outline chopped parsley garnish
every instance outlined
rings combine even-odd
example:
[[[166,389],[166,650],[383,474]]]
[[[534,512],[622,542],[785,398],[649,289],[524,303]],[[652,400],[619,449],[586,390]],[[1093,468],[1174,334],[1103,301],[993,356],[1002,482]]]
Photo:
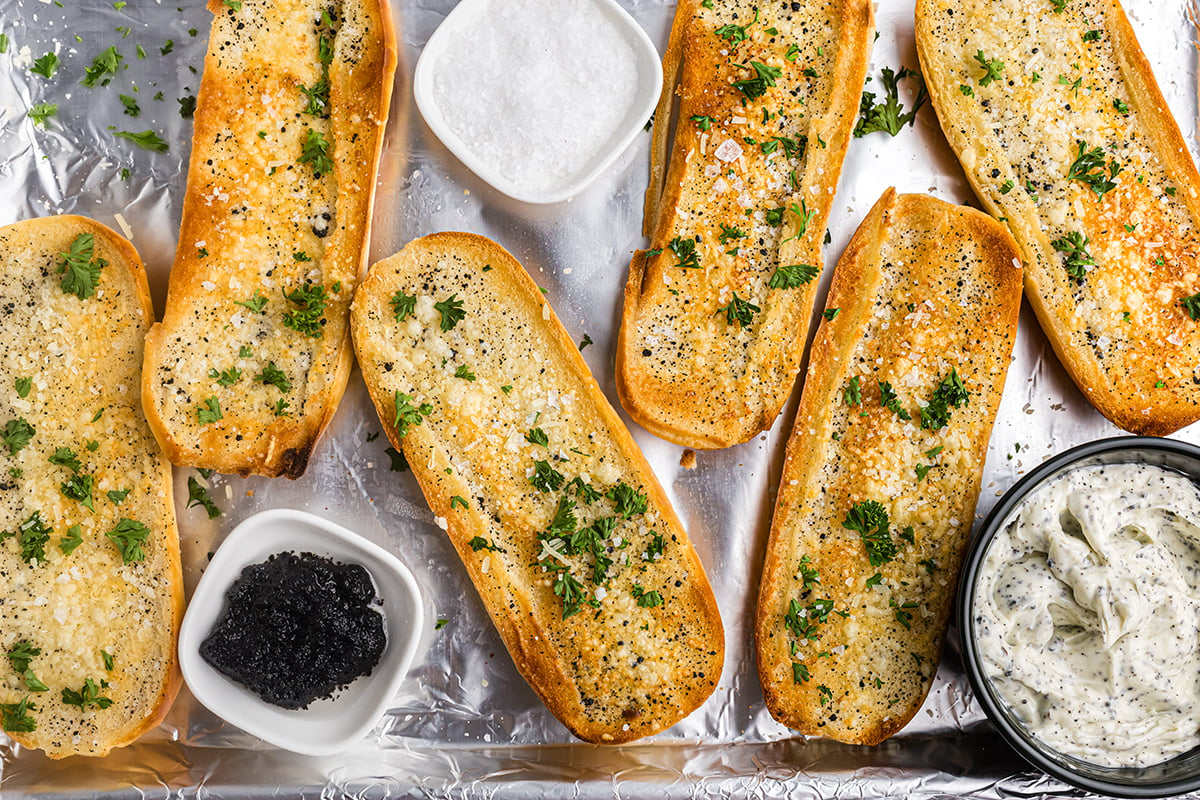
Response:
[[[100,650],[100,651],[106,670],[110,672],[114,669],[114,656],[103,649]]]
[[[978,81],[980,86],[986,87],[992,82],[1001,79],[1002,74],[1005,64],[997,59],[988,59],[982,50],[978,50],[974,58],[984,71],[984,75]]]
[[[931,430],[938,430],[946,426],[950,417],[950,408],[959,408],[968,403],[969,395],[961,379],[953,367],[951,373],[941,380],[926,408],[920,409],[921,423],[921,428]]]
[[[34,105],[26,114],[32,122],[43,127],[47,127],[46,123],[48,118],[56,114],[58,110],[58,105],[54,103],[40,103]]]
[[[60,63],[60,59],[56,53],[50,52],[35,60],[33,65],[30,70],[33,74],[38,75],[46,79],[52,78]]]
[[[476,374],[471,370],[469,366],[464,364],[457,367],[455,372],[454,377],[470,381],[476,381]]]
[[[1001,186],[999,190],[1002,195],[1007,194],[1013,189],[1015,185],[1012,180],[1006,180]]]
[[[855,504],[848,512],[842,527],[859,533],[866,549],[870,565],[877,566],[890,562],[898,554],[898,549],[889,532],[889,519],[887,511],[878,501],[866,500]]]
[[[253,356],[253,348],[247,345],[242,345],[239,349],[239,358],[249,358]]]
[[[450,508],[453,510],[460,507],[464,509],[468,508],[468,504],[464,497],[457,495],[451,496]]]
[[[539,427],[529,430],[525,435],[525,440],[532,444],[548,448],[548,435]]]
[[[902,420],[910,420],[911,416],[901,405],[898,396],[889,382],[880,380],[879,384],[881,405],[894,413]]]
[[[435,624],[435,630],[441,630],[449,624],[449,619],[443,618],[438,618]]]
[[[800,559],[799,565],[798,576],[805,591],[811,591],[820,581],[818,571],[813,567],[810,557],[806,555]]]
[[[1088,149],[1085,141],[1077,140],[1078,150],[1075,160],[1070,165],[1067,176],[1067,180],[1078,180],[1088,186],[1100,197],[1117,186],[1114,179],[1122,168],[1115,159],[1109,159],[1106,170],[1104,150],[1099,146]]]
[[[70,555],[82,542],[82,530],[80,525],[72,525],[67,530],[67,534],[59,540],[58,546],[61,552],[65,555]]]
[[[45,546],[53,529],[45,525],[40,516],[40,511],[34,511],[25,521],[20,524],[16,532],[0,531],[0,541],[16,537],[21,559],[27,563],[32,564],[35,560],[40,563],[45,560]]]
[[[742,65],[742,68],[754,72],[756,77],[735,81],[732,85],[739,90],[748,99],[753,100],[765,95],[767,87],[774,87],[776,79],[780,77],[782,73],[781,69],[769,66],[756,61],[751,61],[749,66]]]
[[[223,5],[227,6],[233,11],[240,11],[242,7],[242,3],[241,0],[222,0]]]
[[[1120,113],[1126,115],[1130,113],[1129,108],[1126,102],[1120,99],[1113,99],[1113,108]]]
[[[127,498],[131,491],[131,489],[125,489],[123,490],[111,490],[106,493],[109,500],[115,504],[119,504]]]
[[[638,584],[634,584],[631,594],[636,600],[638,606],[644,608],[651,608],[663,605],[664,601],[660,593],[657,590],[646,592],[642,586]]]
[[[1095,29],[1084,32],[1081,37],[1083,42],[1089,42],[1098,41],[1102,35],[1102,31]]]
[[[31,661],[37,656],[41,654],[41,649],[26,641],[20,641],[15,643],[11,649],[7,652],[6,656],[12,667],[16,673],[21,674],[30,668]]]
[[[545,538],[566,534],[571,534],[577,526],[577,520],[574,513],[576,503],[564,494],[559,497],[555,512],[543,536]]]
[[[221,516],[222,511],[211,498],[206,488],[193,476],[189,476],[187,483],[188,491],[188,497],[187,508],[202,506],[211,520]]]
[[[786,211],[786,207],[777,207],[779,208],[769,209],[764,212],[764,219],[767,224],[773,227],[779,227],[783,222],[784,216]]]
[[[648,499],[646,495],[633,489],[622,481],[613,486],[604,496],[616,503],[616,513],[624,519],[628,519],[637,514],[645,513],[648,507]]]
[[[690,120],[696,123],[697,127],[702,131],[707,131],[711,129],[713,120],[710,116],[700,115],[691,115]]]
[[[15,386],[17,393],[20,398],[24,398],[28,396],[32,388],[32,377],[15,378]]]
[[[585,332],[578,346],[579,351],[582,352],[583,349],[590,345],[594,344],[593,340],[591,339],[590,335]]]
[[[1185,311],[1192,320],[1200,320],[1200,293],[1181,298],[1179,304]]]
[[[150,533],[149,528],[139,522],[126,518],[122,518],[114,529],[105,535],[116,545],[122,556],[124,563],[141,561],[145,559],[143,547]]]
[[[36,730],[36,722],[28,712],[37,708],[28,695],[17,703],[11,704],[0,703],[0,726],[5,732],[18,733],[32,732]]]
[[[290,403],[282,398],[278,398],[273,408],[274,417],[290,417],[291,413],[288,410],[290,406]]]
[[[718,237],[720,244],[726,244],[732,240],[745,238],[747,234],[739,228],[726,225],[722,223],[720,225],[721,231]]]
[[[877,572],[867,579],[864,586],[869,589],[881,584],[883,580],[882,573]]]
[[[819,268],[806,264],[795,264],[793,265],[780,265],[775,271],[769,281],[768,288],[779,289],[786,289],[795,288],[810,283],[819,273]]]
[[[960,84],[959,88],[959,92],[965,96],[971,97],[975,97],[974,92],[972,87],[966,84]]]
[[[311,164],[316,178],[320,178],[333,170],[334,165],[328,154],[329,144],[321,133],[313,129],[308,129],[302,148],[302,153],[297,162],[303,164]]]
[[[331,298],[324,285],[306,282],[290,292],[283,290],[283,296],[297,307],[285,312],[282,318],[283,324],[308,337],[318,338],[322,336],[325,323],[324,311]]]
[[[203,425],[213,423],[223,418],[223,414],[217,397],[213,396],[206,399],[201,405],[197,406],[197,412],[198,422]]]
[[[302,112],[312,116],[324,118],[328,116],[330,86],[327,77],[323,76],[311,87],[301,86],[300,90],[306,99],[306,105]]]
[[[190,119],[194,118],[197,100],[193,94],[176,99],[179,106],[179,113],[182,119]]]
[[[94,512],[94,501],[92,496],[94,487],[94,476],[76,474],[60,485],[60,493],[69,499],[75,500],[85,507]]]
[[[688,238],[675,237],[668,244],[669,249],[674,253],[677,259],[676,267],[685,268],[699,268],[698,254],[696,251],[696,239]]]
[[[725,40],[730,46],[735,47],[742,42],[749,38],[746,28],[750,26],[743,26],[732,24],[726,24],[715,29],[714,33],[719,37]],[[756,14],[755,20],[757,20],[757,9]]]
[[[241,378],[242,372],[238,367],[232,367],[223,371],[219,371],[215,367],[209,369],[208,377],[222,386],[230,386],[235,384]]]
[[[560,490],[565,482],[565,477],[551,466],[547,460],[534,460],[534,473],[529,479],[529,483],[543,493]]]
[[[75,473],[81,472],[82,466],[73,450],[66,447],[58,447],[53,454],[48,457],[48,461],[52,464],[66,467]]]
[[[284,393],[288,393],[292,387],[290,382],[283,371],[277,368],[274,362],[270,361],[259,374],[255,376],[254,381],[260,383],[274,386]]]
[[[113,702],[110,698],[100,695],[101,690],[108,685],[102,681],[102,685],[97,685],[93,679],[89,677],[85,681],[84,685],[77,691],[64,687],[61,693],[62,702],[68,705],[73,705],[83,709],[94,706],[99,709],[105,709],[111,706]]]
[[[643,556],[643,561],[652,562],[661,558],[665,549],[665,538],[661,535],[654,531],[651,531],[651,541],[647,546]]]
[[[800,684],[811,680],[811,675],[808,666],[802,663],[797,662],[793,662],[792,666],[794,682]]]
[[[476,536],[468,541],[468,545],[476,552],[483,550],[495,552],[506,552],[497,546],[492,542],[480,536]]]
[[[168,143],[152,130],[147,130],[140,132],[118,131],[113,134],[118,137],[127,139],[142,148],[158,152],[166,152],[168,149]]]
[[[407,295],[401,290],[397,290],[392,296],[389,301],[393,312],[395,321],[400,322],[415,314],[415,307],[417,299],[416,295]]]
[[[424,403],[414,407],[411,403],[414,397],[396,390],[394,397],[394,407],[395,413],[394,424],[398,437],[403,439],[411,426],[422,424],[424,418],[432,413],[433,409],[432,404]]]
[[[581,479],[583,478],[577,476],[565,486],[568,491],[574,491],[577,497],[581,499],[585,502],[593,502],[604,496]]]
[[[822,316],[827,320],[832,321],[840,312],[840,308],[834,308],[828,309],[822,312]]]
[[[64,258],[58,267],[57,273],[63,275],[59,285],[64,293],[76,295],[81,301],[90,298],[95,292],[100,276],[101,269],[107,265],[107,260],[97,258],[93,261],[94,247],[94,239],[92,233],[78,235],[71,243],[68,252],[59,254]]]
[[[15,454],[28,445],[36,430],[22,417],[8,421],[0,432],[0,441],[8,450],[10,454]]]
[[[563,605],[563,619],[569,618],[580,610],[580,606],[585,602],[584,586],[564,569],[556,578],[553,585],[554,594],[561,598]]]
[[[295,262],[304,263],[312,261],[312,257],[308,255],[305,251],[293,251],[293,258]]]
[[[916,464],[915,469],[918,483],[924,480],[930,470],[936,468],[932,465]]]
[[[885,132],[894,137],[899,133],[905,124],[913,125],[917,114],[929,98],[921,74],[902,66],[897,73],[887,67],[883,68],[881,77],[885,91],[884,103],[875,104],[876,94],[864,90],[860,101],[859,118],[853,132],[854,137],[859,138],[874,132]],[[918,91],[910,111],[904,113],[903,106],[899,101],[898,82],[907,78],[915,78],[918,82]]]
[[[1053,7],[1054,13],[1063,13],[1069,0],[1050,0]]]
[[[435,303],[434,308],[440,315],[440,329],[444,332],[452,330],[466,315],[463,309],[463,301],[457,299],[456,292],[445,300]]]
[[[731,326],[736,323],[744,328],[752,323],[754,314],[760,312],[761,308],[745,299],[739,297],[736,292],[733,292],[731,301],[725,306],[719,308],[715,314],[719,316],[724,313],[727,324]]]
[[[119,93],[118,97],[124,107],[124,113],[129,116],[136,117],[140,115],[141,110],[136,98]]]
[[[235,304],[245,307],[254,313],[260,314],[265,313],[265,308],[268,302],[268,298],[256,290],[252,298],[245,301],[235,301]]]
[[[1073,231],[1051,242],[1052,246],[1058,251],[1065,254],[1064,266],[1069,276],[1079,284],[1083,283],[1087,274],[1087,267],[1094,266],[1095,262],[1086,249],[1090,240],[1077,231]]]
[[[913,615],[910,609],[918,608],[918,603],[911,601],[906,602],[902,604],[898,603],[894,596],[889,599],[889,607],[894,608],[894,618],[907,630],[911,628],[911,622]]]
[[[861,382],[859,376],[853,376],[850,380],[843,392],[843,402],[847,405],[862,405]]]

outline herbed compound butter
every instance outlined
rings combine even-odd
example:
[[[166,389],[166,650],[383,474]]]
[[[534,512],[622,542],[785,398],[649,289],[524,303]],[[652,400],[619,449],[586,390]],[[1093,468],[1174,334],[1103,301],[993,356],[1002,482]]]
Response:
[[[1037,739],[1057,751],[1097,765],[1138,767],[1157,764],[1200,745],[1200,489],[1184,476],[1155,466],[1122,464],[1080,468],[1059,476],[1029,495],[990,545],[974,593],[974,625],[983,668],[999,696]]]

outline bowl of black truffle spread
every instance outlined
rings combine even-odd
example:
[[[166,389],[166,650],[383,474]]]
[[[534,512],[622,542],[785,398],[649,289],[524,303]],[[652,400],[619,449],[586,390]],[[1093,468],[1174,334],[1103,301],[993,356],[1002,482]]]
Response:
[[[291,509],[273,509],[246,519],[229,534],[210,562],[192,597],[179,634],[180,663],[186,683],[201,704],[230,723],[276,746],[307,755],[327,755],[347,749],[363,738],[388,708],[413,659],[422,628],[421,600],[414,577],[398,559],[372,542],[324,518]]]

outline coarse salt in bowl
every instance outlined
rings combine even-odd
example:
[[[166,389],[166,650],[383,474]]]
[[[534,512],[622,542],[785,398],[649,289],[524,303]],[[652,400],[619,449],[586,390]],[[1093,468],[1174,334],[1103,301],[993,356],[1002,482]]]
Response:
[[[513,199],[540,204],[562,202],[581,192],[607,169],[643,128],[657,104],[662,85],[662,69],[656,49],[641,27],[613,0],[462,0],[431,36],[416,66],[414,96],[426,123],[452,153],[483,180]]]

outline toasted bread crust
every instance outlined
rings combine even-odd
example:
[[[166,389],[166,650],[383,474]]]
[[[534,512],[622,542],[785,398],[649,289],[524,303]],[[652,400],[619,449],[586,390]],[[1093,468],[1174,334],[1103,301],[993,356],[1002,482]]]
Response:
[[[664,61],[664,91],[656,115],[644,224],[654,249],[636,253],[631,262],[617,351],[617,384],[620,400],[635,421],[658,436],[689,447],[715,449],[745,441],[771,425],[790,392],[798,371],[817,286],[815,273],[785,288],[768,286],[778,266],[802,265],[818,273],[823,265],[822,241],[857,111],[871,46],[873,11],[867,0],[807,0],[803,3],[764,5],[743,0],[706,7],[698,0],[683,0],[678,7]],[[729,320],[723,310],[736,297],[760,308],[746,324]],[[779,72],[760,88],[739,89],[736,84],[760,74],[754,63]],[[698,262],[689,269],[671,242],[693,241]],[[736,23],[749,38],[739,41],[716,31]],[[670,119],[678,81],[679,112]],[[668,170],[668,132],[675,125]]]
[[[246,0],[238,9],[210,0],[215,18],[198,99],[182,224],[164,317],[147,339],[144,400],[151,425],[172,462],[230,473],[298,477],[343,394],[353,362],[348,330],[349,300],[366,267],[376,174],[389,107],[396,55],[389,3],[372,0],[346,0],[332,4],[310,0]],[[308,284],[323,287],[329,297],[315,336],[289,325],[288,318],[305,307],[283,296]],[[313,104],[308,95],[323,78],[321,39],[334,43],[327,70],[328,104]],[[308,137],[314,132],[326,139],[331,167],[320,175]],[[269,362],[284,372],[289,391],[256,380]],[[221,419],[203,422],[197,410],[212,398],[220,405]],[[233,368],[243,374],[230,386],[209,375]],[[261,314],[245,304],[258,297],[266,298]],[[332,19],[321,16],[328,7],[336,10]]]
[[[683,718],[710,696],[720,675],[724,648],[722,624],[703,567],[648,464],[592,377],[576,347],[529,276],[510,254],[486,238],[464,233],[440,233],[416,240],[396,255],[374,264],[354,300],[352,331],[359,362],[371,396],[391,443],[403,451],[432,509],[447,532],[520,672],[551,710],[576,736],[591,742],[621,743],[659,732]],[[576,504],[571,531],[616,518],[602,551],[612,560],[604,580],[594,578],[596,559],[544,534],[564,497]],[[613,498],[575,493],[570,483],[576,476],[601,495],[623,483],[646,497],[646,510],[623,519]],[[565,563],[584,593],[578,611],[570,613],[554,586]],[[431,405],[421,422],[396,429],[396,392],[410,396],[412,406]],[[448,330],[434,305],[454,295],[463,302],[463,319]],[[558,485],[541,492],[532,480],[539,459],[562,473]],[[414,297],[412,313],[399,322],[391,302],[398,292]],[[637,602],[638,591],[660,594],[663,603]],[[545,555],[550,545],[567,554],[564,559]],[[653,555],[655,534],[661,534],[662,555]],[[546,444],[535,443],[534,428],[546,434]]]
[[[1061,14],[1032,0],[1015,20],[986,0],[949,3],[944,0],[918,0],[916,34],[923,75],[942,126],[983,206],[1007,223],[1023,252],[1026,294],[1054,350],[1082,392],[1102,414],[1124,429],[1144,435],[1166,435],[1200,418],[1200,322],[1191,319],[1179,301],[1200,291],[1200,178],[1120,3],[1109,0],[1083,5],[1070,2]],[[1122,165],[1113,189],[1100,196],[1083,182],[1066,178],[1080,140],[1103,150],[1105,160]],[[1068,274],[1061,238],[1076,233],[1086,238],[1090,264],[1082,283]],[[980,87],[981,70],[973,59],[977,51],[1006,63],[1002,81]],[[1037,200],[1022,187],[1028,177]],[[971,87],[974,96],[965,96],[959,86]],[[1001,191],[1007,180],[1018,190]]]
[[[23,419],[35,430],[26,446],[2,449],[6,477],[0,485],[0,530],[15,531],[35,512],[52,532],[42,545],[45,557],[27,561],[18,538],[0,535],[0,610],[0,652],[7,654],[21,641],[39,649],[28,668],[49,690],[34,693],[6,659],[0,660],[0,703],[14,705],[29,697],[34,732],[7,732],[23,746],[42,749],[53,759],[77,754],[99,756],[133,741],[162,721],[181,684],[175,648],[184,600],[170,466],[145,422],[138,395],[143,338],[154,317],[145,270],[132,244],[105,226],[82,217],[61,216],[27,221],[0,228],[0,293],[7,308],[0,345],[0,424]],[[95,293],[83,300],[62,290],[58,269],[71,245],[82,233],[93,236],[93,259],[103,259]],[[127,562],[107,535],[125,518],[149,527],[142,560]],[[79,690],[91,678],[113,705],[85,710],[62,702],[62,689]],[[74,475],[88,478],[91,510],[59,488]],[[47,460],[67,447],[79,462],[72,468],[67,459]],[[78,525],[78,545],[63,545]],[[24,398],[17,380],[31,379]],[[113,657],[113,669],[107,669],[101,650]]]
[[[836,267],[826,308],[839,311],[819,326],[787,452],[759,593],[756,629],[759,673],[768,709],[777,720],[801,732],[856,744],[875,744],[898,732],[920,708],[936,673],[961,560],[971,528],[988,442],[1015,337],[1022,285],[1016,246],[1003,227],[982,213],[920,195],[899,195],[889,189],[866,217]],[[872,564],[860,534],[842,525],[851,509],[866,500],[880,503],[888,513],[898,553],[887,563]],[[953,368],[970,394],[966,406],[951,408],[946,428],[923,429],[922,408]],[[904,415],[884,406],[882,381],[890,386]],[[854,378],[861,404],[845,402]],[[916,465],[933,467],[920,476]],[[903,534],[912,525],[910,543]]]

